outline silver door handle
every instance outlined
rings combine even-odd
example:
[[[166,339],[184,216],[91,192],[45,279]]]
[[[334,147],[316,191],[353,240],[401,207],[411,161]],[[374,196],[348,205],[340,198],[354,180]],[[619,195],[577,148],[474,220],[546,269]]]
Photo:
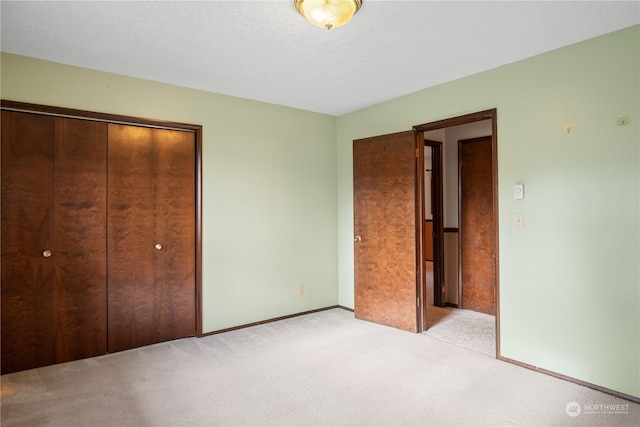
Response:
[[[354,238],[354,242],[359,243],[362,241],[361,235],[360,237],[359,235]]]
[[[42,254],[43,256],[43,257],[47,258],[51,256],[52,255],[52,251],[47,249],[45,250],[44,250]]]
[[[154,247],[155,247],[156,250],[161,250],[163,248],[162,244],[158,243],[156,243]]]

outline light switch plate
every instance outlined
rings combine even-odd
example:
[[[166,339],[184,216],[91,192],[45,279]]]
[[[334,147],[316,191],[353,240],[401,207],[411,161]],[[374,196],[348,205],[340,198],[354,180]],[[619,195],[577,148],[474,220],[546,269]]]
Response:
[[[523,200],[524,198],[524,185],[522,184],[517,184],[515,185],[514,186],[514,200]]]

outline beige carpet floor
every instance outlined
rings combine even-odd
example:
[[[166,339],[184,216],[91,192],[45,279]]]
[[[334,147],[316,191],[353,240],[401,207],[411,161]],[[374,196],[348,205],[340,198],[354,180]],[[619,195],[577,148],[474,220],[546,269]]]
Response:
[[[485,314],[469,310],[446,307],[437,307],[432,305],[427,307],[427,321],[428,329],[424,334],[442,341],[491,356],[496,356],[496,337],[495,316]]]
[[[640,422],[640,405],[581,386],[497,360],[491,356],[442,341],[425,334],[413,334],[354,319],[353,313],[338,308],[312,314],[199,339],[184,339],[88,359],[1,376],[4,394],[0,402],[2,426],[327,426],[493,426],[506,425],[529,426],[633,426]],[[587,411],[596,408],[618,408],[615,413]]]
[[[425,334],[437,339],[471,350],[476,351],[492,356],[496,356],[496,317],[489,315],[469,310],[434,306],[433,262],[425,260],[426,304],[427,330]]]

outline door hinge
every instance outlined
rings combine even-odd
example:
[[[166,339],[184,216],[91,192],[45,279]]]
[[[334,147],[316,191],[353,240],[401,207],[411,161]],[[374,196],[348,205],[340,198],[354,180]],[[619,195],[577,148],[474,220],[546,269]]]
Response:
[[[420,307],[420,301],[419,297],[416,298],[417,302],[416,300],[417,304],[417,307]]]
[[[416,152],[416,158],[419,158],[419,150],[421,149],[417,148],[416,149],[415,154]]]

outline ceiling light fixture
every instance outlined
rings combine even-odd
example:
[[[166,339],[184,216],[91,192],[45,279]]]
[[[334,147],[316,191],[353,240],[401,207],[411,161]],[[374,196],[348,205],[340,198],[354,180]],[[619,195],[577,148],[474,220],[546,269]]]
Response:
[[[362,0],[294,0],[295,6],[299,13],[303,15],[310,23],[316,26],[329,29],[345,25],[360,8],[362,4]]]

